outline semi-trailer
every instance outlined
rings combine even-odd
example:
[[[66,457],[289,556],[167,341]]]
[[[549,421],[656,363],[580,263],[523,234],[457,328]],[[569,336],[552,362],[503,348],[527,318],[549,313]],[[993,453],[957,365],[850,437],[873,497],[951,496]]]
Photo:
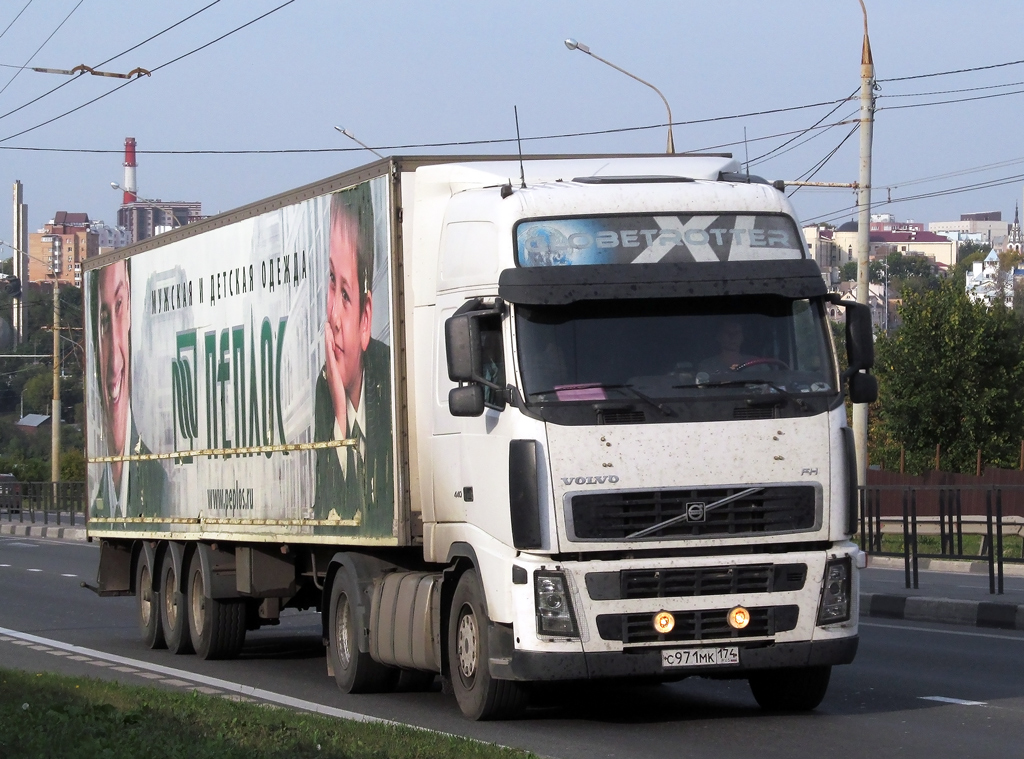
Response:
[[[86,261],[88,536],[100,542],[97,593],[135,596],[145,644],[215,660],[239,654],[247,631],[278,622],[283,608],[319,610],[328,671],[347,693],[423,688],[438,675],[470,719],[503,718],[522,711],[532,690],[558,680],[708,677],[746,678],[764,708],[812,709],[824,698],[832,666],[852,662],[858,642],[857,478],[844,399],[865,403],[875,397],[870,312],[829,292],[781,186],[747,175],[728,154],[666,156],[390,157]],[[839,374],[827,315],[834,304],[846,308],[848,369]]]

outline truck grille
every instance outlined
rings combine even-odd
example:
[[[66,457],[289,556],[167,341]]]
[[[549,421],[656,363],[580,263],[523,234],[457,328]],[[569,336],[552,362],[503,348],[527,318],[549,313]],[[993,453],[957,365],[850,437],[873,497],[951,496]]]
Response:
[[[674,518],[687,517],[633,540],[666,540],[707,536],[781,533],[812,529],[816,523],[816,492],[813,486],[763,487],[756,492],[707,511],[691,521],[689,514],[722,499],[741,492],[747,488],[690,489],[639,491],[620,491],[573,495],[571,499],[572,540],[622,540],[637,532]]]
[[[630,644],[690,642],[765,637],[795,629],[799,614],[799,607],[795,605],[755,608],[749,609],[752,621],[742,630],[733,629],[727,622],[728,609],[674,612],[675,626],[669,634],[658,633],[653,626],[654,613],[644,613],[601,615],[597,616],[597,628],[602,639]]]
[[[803,589],[807,570],[805,564],[761,564],[731,566],[634,570],[615,572],[587,573],[585,581],[592,600],[611,600],[641,598],[683,597],[778,592]]]

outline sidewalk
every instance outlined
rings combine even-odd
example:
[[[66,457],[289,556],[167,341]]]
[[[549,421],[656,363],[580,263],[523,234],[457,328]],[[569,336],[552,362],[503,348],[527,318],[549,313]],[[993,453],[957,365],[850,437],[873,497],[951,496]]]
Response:
[[[988,628],[1024,630],[1024,565],[1004,563],[1004,591],[1002,595],[990,593],[987,561],[961,562],[957,561],[921,560],[919,564],[918,590],[905,588],[904,560],[898,557],[869,557],[868,568],[861,571],[861,616],[963,625]]]

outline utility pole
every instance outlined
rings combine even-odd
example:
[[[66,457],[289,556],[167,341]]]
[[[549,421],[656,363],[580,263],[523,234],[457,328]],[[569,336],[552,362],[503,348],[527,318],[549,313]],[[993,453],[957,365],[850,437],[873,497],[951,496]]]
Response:
[[[59,279],[55,273],[53,283],[53,395],[51,429],[51,480],[54,484],[55,490],[60,477],[60,415],[61,411],[60,400],[60,320],[59,297]]]
[[[858,226],[857,243],[858,257],[857,302],[869,305],[870,206],[871,192],[871,175],[875,74],[869,40],[867,12],[863,0],[859,0],[864,18],[864,32],[862,50],[860,102],[860,155],[858,201]],[[858,479],[859,485],[866,486],[868,465],[867,452],[868,404],[853,404],[853,423]]]
[[[15,180],[13,188],[13,240],[14,254],[12,259],[13,265],[12,274],[21,282],[23,287],[28,283],[27,261],[28,239],[28,228],[27,205],[23,201],[23,186],[19,180]],[[16,346],[24,342],[25,321],[24,298],[12,298],[12,329]]]

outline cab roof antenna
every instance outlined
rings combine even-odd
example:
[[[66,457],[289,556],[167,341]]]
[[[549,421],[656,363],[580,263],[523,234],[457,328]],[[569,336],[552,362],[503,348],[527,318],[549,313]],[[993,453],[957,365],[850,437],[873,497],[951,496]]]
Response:
[[[521,175],[521,189],[526,189],[525,175],[522,150],[517,108],[514,104],[515,119],[517,135],[517,142]]]

